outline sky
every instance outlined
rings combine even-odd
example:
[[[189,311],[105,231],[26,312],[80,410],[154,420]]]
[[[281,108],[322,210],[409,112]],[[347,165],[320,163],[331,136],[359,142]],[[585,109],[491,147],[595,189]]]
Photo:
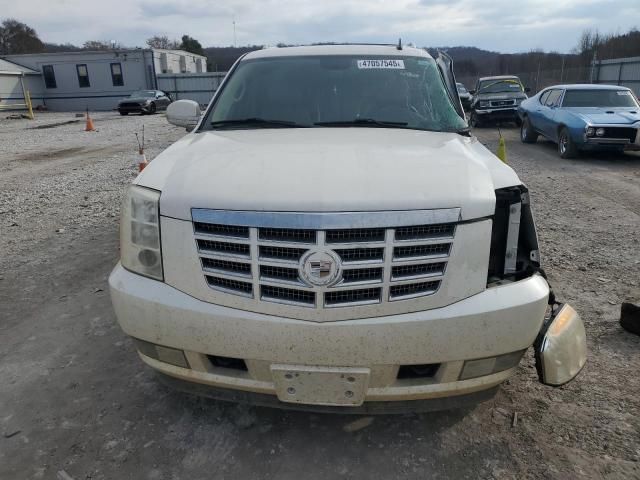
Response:
[[[316,42],[352,42],[395,43],[400,36],[404,43],[413,43],[417,46],[470,46],[507,53],[538,49],[568,52],[576,46],[582,30],[595,28],[604,33],[621,33],[640,26],[640,0],[320,0],[19,0],[0,0],[0,18],[16,18],[34,28],[42,40],[47,42],[81,44],[87,40],[114,40],[123,46],[144,46],[145,39],[153,35],[166,35],[175,40],[186,34],[199,40],[205,47],[234,45],[234,20],[236,45],[302,44]]]

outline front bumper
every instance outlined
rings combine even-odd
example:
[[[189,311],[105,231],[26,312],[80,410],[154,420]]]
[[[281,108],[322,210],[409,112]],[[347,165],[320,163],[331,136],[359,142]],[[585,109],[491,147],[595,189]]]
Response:
[[[290,319],[244,311],[203,302],[163,283],[131,273],[118,265],[112,273],[109,280],[113,305],[121,327],[131,337],[184,351],[188,368],[169,364],[142,354],[143,361],[166,375],[189,382],[274,396],[279,393],[274,376],[274,366],[314,366],[367,370],[370,375],[362,398],[366,402],[422,400],[470,394],[493,388],[513,374],[515,367],[475,378],[459,380],[466,360],[483,359],[524,350],[533,344],[543,324],[549,291],[546,281],[538,275],[511,284],[495,287],[446,307],[408,314],[324,323]],[[438,365],[435,374],[421,378],[398,378],[400,367],[408,365]],[[210,356],[242,359],[246,365],[246,371],[219,367],[210,362]]]
[[[133,113],[148,112],[150,109],[148,105],[144,104],[137,105],[131,104],[127,105],[119,105],[116,109],[120,112]]]
[[[594,137],[585,137],[583,145],[579,148],[587,150],[615,150],[636,151],[640,151],[640,143],[636,142],[631,142],[627,139]]]
[[[514,121],[520,118],[519,117],[517,107],[509,107],[505,108],[492,108],[480,109],[476,108],[474,112],[484,120],[505,120]]]

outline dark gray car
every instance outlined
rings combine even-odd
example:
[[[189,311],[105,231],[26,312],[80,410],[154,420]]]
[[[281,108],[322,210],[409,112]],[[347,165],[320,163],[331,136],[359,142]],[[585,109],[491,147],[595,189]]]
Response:
[[[526,94],[530,89],[523,86],[521,80],[516,76],[496,76],[492,77],[484,77],[478,79],[475,90],[470,91],[473,95],[469,122],[472,127],[480,127],[490,122],[505,121],[514,122],[519,125],[520,121],[517,111],[519,104],[528,97]]]
[[[165,110],[172,101],[169,95],[162,91],[158,90],[140,90],[133,93],[128,97],[119,101],[117,109],[122,116],[131,113],[152,114],[156,112],[156,111]]]
[[[458,82],[457,81],[456,85],[458,93],[460,100],[465,111],[469,110],[471,106],[472,95],[470,93],[462,83]]]

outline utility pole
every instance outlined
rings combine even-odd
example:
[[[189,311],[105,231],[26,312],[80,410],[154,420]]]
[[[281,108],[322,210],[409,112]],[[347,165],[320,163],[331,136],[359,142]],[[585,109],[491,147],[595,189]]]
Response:
[[[235,16],[233,19],[233,33],[234,43],[234,47],[237,47],[236,34],[236,27]]]
[[[563,80],[563,76],[565,64],[565,55],[563,55],[562,58],[562,63],[560,77],[560,82],[561,84]]]

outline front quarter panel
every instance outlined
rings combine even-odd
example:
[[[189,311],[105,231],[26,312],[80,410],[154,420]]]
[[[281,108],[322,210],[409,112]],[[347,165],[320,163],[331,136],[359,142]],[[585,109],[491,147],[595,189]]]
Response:
[[[558,131],[560,126],[564,126],[568,129],[572,139],[578,146],[583,145],[585,141],[584,137],[585,129],[587,125],[584,119],[565,109],[559,107],[557,114],[557,129]]]

